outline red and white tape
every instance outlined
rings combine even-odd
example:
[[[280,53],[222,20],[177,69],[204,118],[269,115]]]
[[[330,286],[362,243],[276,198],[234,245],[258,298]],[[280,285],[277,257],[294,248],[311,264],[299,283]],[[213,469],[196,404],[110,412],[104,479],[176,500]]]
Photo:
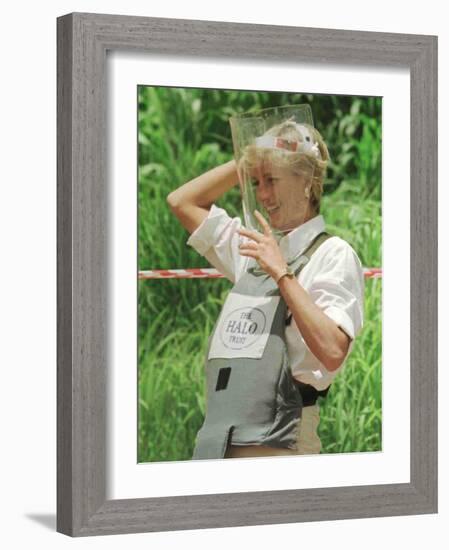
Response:
[[[191,269],[182,269],[160,270],[153,270],[139,271],[138,277],[140,280],[151,279],[161,279],[176,278],[180,279],[191,278],[221,278],[225,277],[214,268],[193,268]],[[364,274],[365,278],[382,278],[382,268],[364,268]]]

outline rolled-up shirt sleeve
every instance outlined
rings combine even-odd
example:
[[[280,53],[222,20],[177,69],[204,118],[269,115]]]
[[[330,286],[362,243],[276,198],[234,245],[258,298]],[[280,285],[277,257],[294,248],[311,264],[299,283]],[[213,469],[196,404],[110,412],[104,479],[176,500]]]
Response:
[[[246,258],[239,254],[239,246],[241,239],[237,231],[243,226],[239,217],[231,218],[224,209],[212,205],[208,215],[199,226],[191,235],[187,242],[187,244],[193,247],[198,253],[206,258],[217,270],[234,283],[245,270]]]
[[[341,239],[334,238],[338,240],[319,258],[320,264],[317,268],[317,272],[307,289],[314,303],[329,317],[353,340],[360,331],[363,325],[363,319],[364,313],[363,308],[364,286],[363,268],[358,257],[350,245]]]
[[[346,333],[350,339],[346,359],[352,350],[355,338],[362,328],[364,313],[364,285],[363,268],[357,255],[348,243],[337,237],[333,237],[321,245],[299,276],[299,282],[309,294],[314,303]],[[311,384],[320,390],[328,387],[332,380],[342,368],[346,361],[341,364],[339,368],[331,372],[313,355],[299,331],[293,318],[291,324],[286,329],[286,337],[292,358],[292,370],[294,377],[303,382]]]

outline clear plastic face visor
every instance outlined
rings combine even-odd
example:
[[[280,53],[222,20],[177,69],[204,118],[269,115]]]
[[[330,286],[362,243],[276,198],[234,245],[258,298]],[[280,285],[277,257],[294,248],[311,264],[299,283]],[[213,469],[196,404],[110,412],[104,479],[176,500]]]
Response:
[[[309,105],[299,105],[266,109],[253,113],[247,113],[233,117],[230,120],[235,156],[238,168],[245,221],[246,226],[252,229],[261,230],[259,223],[253,214],[256,209],[265,217],[275,234],[281,236],[302,224],[310,210],[311,187],[315,169],[316,159],[322,159],[318,145],[314,139],[312,114]]]

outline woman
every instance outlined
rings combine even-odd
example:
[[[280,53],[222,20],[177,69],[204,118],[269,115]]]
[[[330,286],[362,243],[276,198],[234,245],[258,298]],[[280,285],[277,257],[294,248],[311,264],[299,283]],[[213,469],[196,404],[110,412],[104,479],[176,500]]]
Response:
[[[231,120],[237,162],[233,160],[211,170],[178,188],[167,197],[170,208],[191,235],[187,242],[235,284],[224,305],[210,341],[206,364],[207,386],[207,411],[205,421],[198,435],[194,458],[244,457],[320,453],[321,445],[317,432],[319,417],[318,397],[325,395],[334,377],[341,368],[363,323],[363,273],[359,258],[347,242],[325,233],[324,219],[319,214],[324,177],[329,155],[322,137],[311,123],[311,113],[308,105],[266,110]],[[231,219],[224,210],[215,206],[214,202],[239,182],[241,186],[247,228],[238,218]]]

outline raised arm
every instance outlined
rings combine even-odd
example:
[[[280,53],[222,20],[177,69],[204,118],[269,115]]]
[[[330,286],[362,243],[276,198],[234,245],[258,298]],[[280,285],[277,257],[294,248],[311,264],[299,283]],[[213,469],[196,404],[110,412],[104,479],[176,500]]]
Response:
[[[167,200],[171,210],[185,228],[192,234],[207,216],[211,205],[222,195],[228,190],[238,183],[238,175],[235,161],[233,160],[214,168],[186,183],[168,195]]]

